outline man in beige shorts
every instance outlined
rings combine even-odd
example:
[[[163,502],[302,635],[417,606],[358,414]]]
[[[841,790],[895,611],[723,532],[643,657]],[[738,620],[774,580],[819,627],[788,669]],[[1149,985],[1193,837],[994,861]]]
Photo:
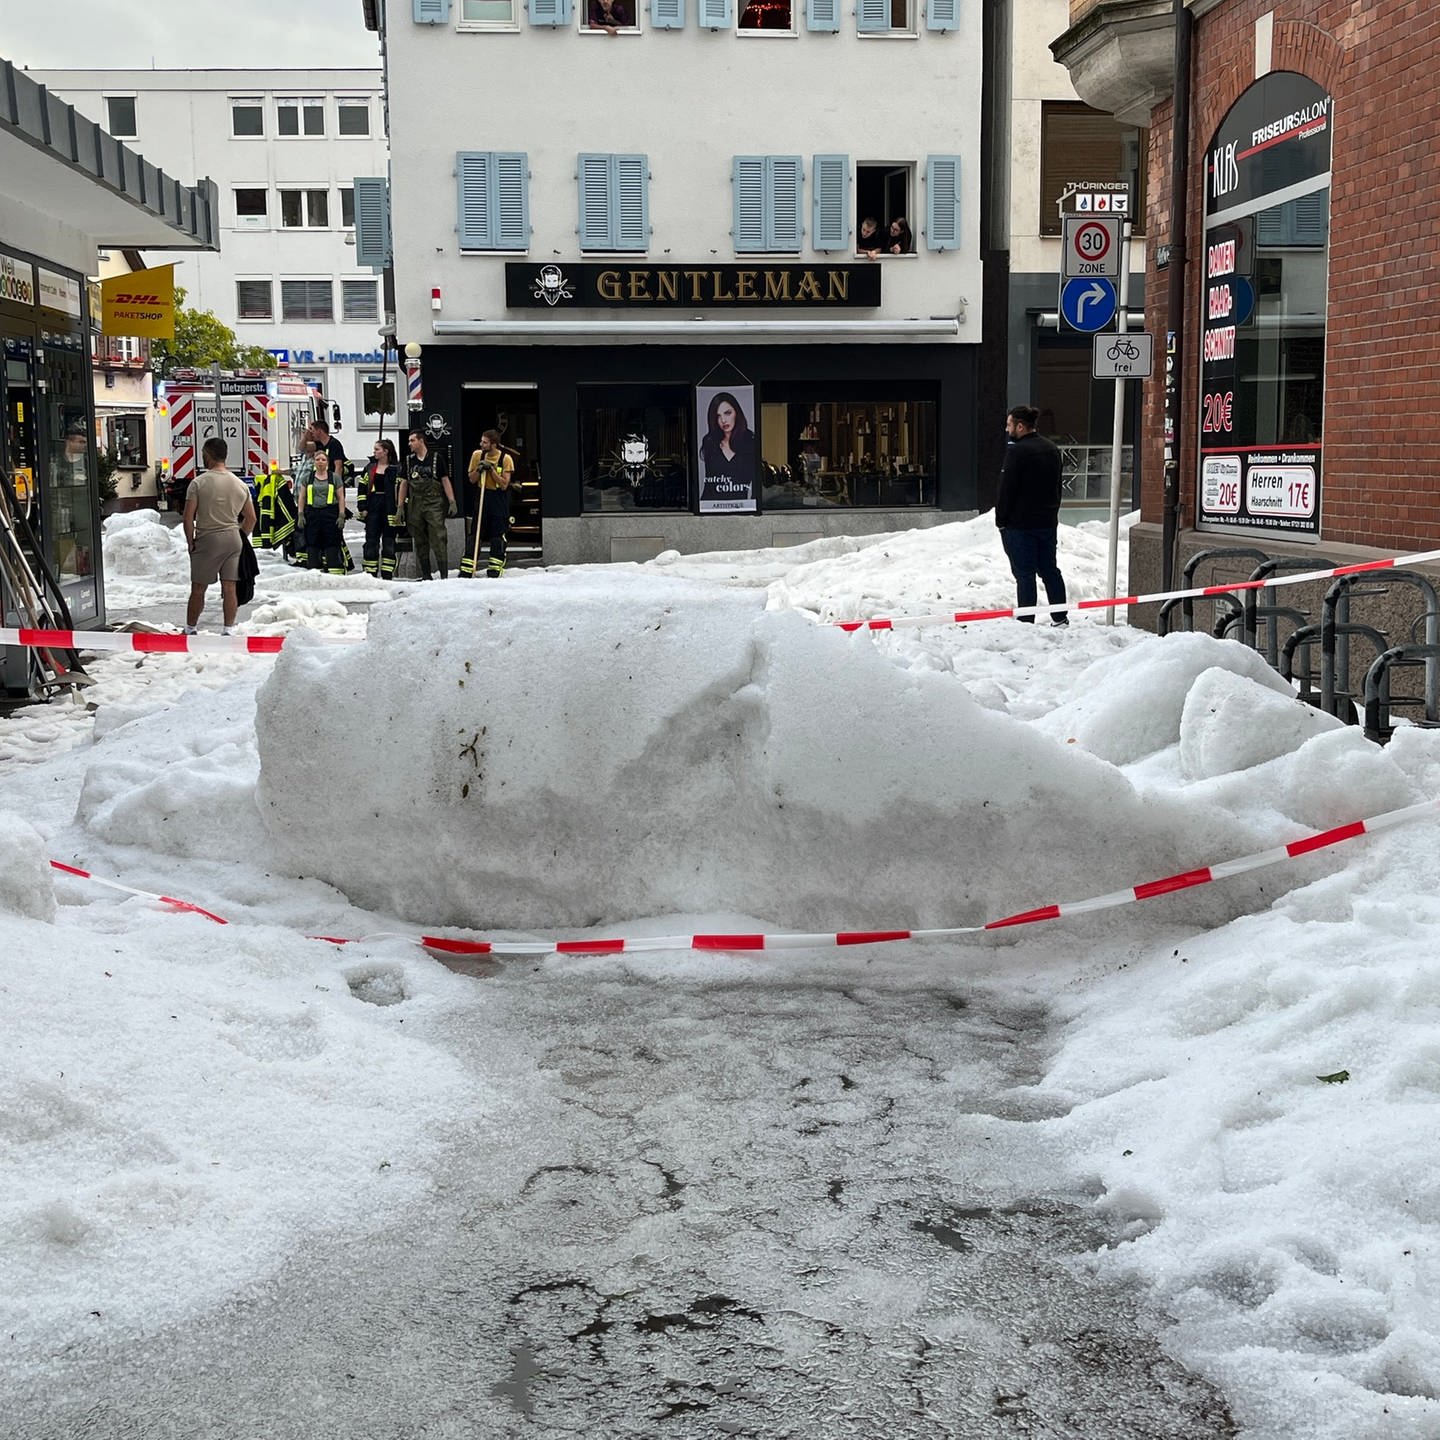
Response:
[[[187,608],[185,633],[194,635],[209,586],[218,578],[222,588],[223,634],[230,634],[236,618],[238,568],[241,551],[241,532],[251,534],[257,520],[248,485],[227,469],[228,447],[224,440],[217,437],[206,440],[202,452],[206,471],[190,484],[183,512],[183,524],[190,554],[191,588]]]

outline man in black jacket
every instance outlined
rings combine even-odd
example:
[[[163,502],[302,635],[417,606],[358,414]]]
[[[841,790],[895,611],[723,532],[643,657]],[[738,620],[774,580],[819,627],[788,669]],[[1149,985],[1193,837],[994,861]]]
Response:
[[[1006,429],[1009,438],[995,508],[996,523],[1016,582],[1018,608],[1037,604],[1037,575],[1043,583],[1049,604],[1063,606],[1067,598],[1064,581],[1056,559],[1058,521],[1061,499],[1061,457],[1056,445],[1035,431],[1040,412],[1030,405],[1016,405],[1007,414]],[[1068,625],[1067,611],[1060,609],[1052,612],[1054,625]],[[1034,623],[1034,616],[1022,616],[1024,623]]]

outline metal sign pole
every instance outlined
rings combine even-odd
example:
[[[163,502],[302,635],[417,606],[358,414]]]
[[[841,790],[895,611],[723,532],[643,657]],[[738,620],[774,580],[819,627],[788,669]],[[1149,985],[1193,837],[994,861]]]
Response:
[[[1107,596],[1116,595],[1118,556],[1121,481],[1124,430],[1126,409],[1125,394],[1126,380],[1117,374],[1115,381],[1112,433],[1109,522],[1107,565]],[[1118,294],[1117,327],[1119,335],[1127,334],[1130,260],[1129,245],[1132,227],[1128,219],[1122,227]],[[1113,626],[1116,622],[1116,606],[1107,609],[1106,624]]]

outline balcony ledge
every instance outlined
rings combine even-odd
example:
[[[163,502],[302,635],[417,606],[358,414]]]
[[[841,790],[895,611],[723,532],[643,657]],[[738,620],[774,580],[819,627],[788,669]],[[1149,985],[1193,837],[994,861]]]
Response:
[[[1109,113],[1126,123],[1148,128],[1152,122],[1151,109],[1169,96],[1173,88],[1174,50],[1174,0],[1102,0],[1080,20],[1049,46],[1057,62],[1066,68],[1079,97],[1094,108]]]

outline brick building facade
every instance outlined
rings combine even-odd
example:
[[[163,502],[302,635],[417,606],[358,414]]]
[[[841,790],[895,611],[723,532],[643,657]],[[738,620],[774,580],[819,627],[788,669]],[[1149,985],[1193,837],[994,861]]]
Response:
[[[1191,49],[1184,318],[1180,342],[1177,577],[1187,555],[1214,545],[1255,545],[1276,556],[1322,552],[1340,561],[1440,548],[1440,469],[1427,444],[1440,394],[1440,179],[1432,161],[1440,141],[1440,13],[1432,0],[1400,0],[1382,7],[1343,0],[1198,0],[1187,7]],[[1160,249],[1173,234],[1170,194],[1176,14],[1173,0],[1072,0],[1070,29],[1051,47],[1088,103],[1150,128],[1146,323],[1162,352],[1170,320]],[[1257,433],[1243,439],[1284,475],[1301,475],[1311,454],[1316,479],[1312,517],[1268,518],[1214,513],[1218,475],[1229,474],[1216,406],[1231,392]],[[1142,517],[1131,539],[1132,590],[1158,589],[1163,573],[1165,378],[1159,365],[1144,400]],[[1252,307],[1231,366],[1212,363],[1226,348],[1208,327],[1231,305],[1222,221],[1229,219],[1256,263],[1235,286]],[[1239,124],[1238,194],[1260,188],[1247,216],[1223,197],[1238,152],[1222,140]],[[1266,87],[1277,96],[1301,97],[1263,123]],[[1299,153],[1323,144],[1329,184]],[[1253,471],[1244,455],[1237,466],[1243,497]]]

